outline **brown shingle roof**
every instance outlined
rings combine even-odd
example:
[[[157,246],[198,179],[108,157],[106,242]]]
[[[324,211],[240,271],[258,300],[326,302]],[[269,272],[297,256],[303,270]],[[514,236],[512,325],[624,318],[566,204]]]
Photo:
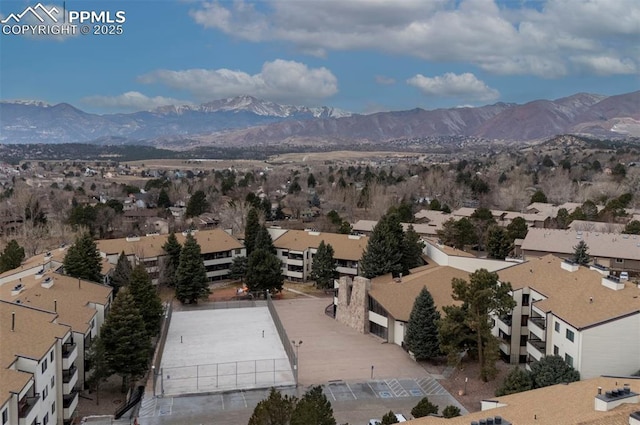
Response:
[[[85,333],[89,330],[91,321],[96,314],[96,310],[90,307],[89,302],[104,305],[108,304],[112,289],[107,286],[77,279],[49,271],[37,280],[35,276],[22,277],[21,283],[27,288],[17,295],[11,295],[15,282],[10,283],[0,286],[0,299],[14,303],[19,300],[23,305],[54,312],[57,304],[58,323],[70,326],[76,332]],[[54,284],[49,288],[45,288],[40,285],[48,278],[53,278]]]
[[[166,254],[162,248],[167,239],[168,235],[150,235],[137,238],[106,239],[97,241],[97,245],[100,252],[108,254],[118,254],[124,251],[126,255],[135,255],[141,258],[156,257]],[[220,229],[206,230],[193,232],[194,237],[197,241],[201,248],[202,253],[222,252],[230,250],[243,248],[243,246],[237,239]],[[179,243],[183,244],[187,237],[181,233],[176,233],[176,237]]]
[[[274,241],[274,247],[282,249],[287,249],[295,251],[303,251],[309,248],[317,248],[323,239],[326,244],[330,244],[334,250],[334,258],[344,260],[359,261],[368,243],[369,238],[365,236],[355,236],[342,234],[296,230],[289,230]]]
[[[409,425],[467,425],[474,421],[490,417],[499,416],[515,425],[629,425],[629,414],[634,411],[640,410],[640,404],[625,404],[606,412],[594,410],[594,401],[598,386],[602,388],[604,392],[620,387],[625,383],[629,384],[633,392],[640,393],[640,378],[610,378],[600,377],[567,384],[562,384],[491,399],[507,406],[505,406],[448,419],[432,417],[419,418],[408,422]]]
[[[551,312],[578,329],[594,325],[612,319],[640,312],[640,298],[636,298],[639,290],[632,284],[628,282],[623,290],[615,291],[602,285],[602,276],[596,271],[592,271],[584,267],[575,272],[571,272],[561,269],[562,260],[552,255],[547,255],[508,268],[498,272],[500,280],[510,282],[514,290],[529,287],[546,296],[546,300],[536,302],[535,306],[546,312]],[[589,302],[592,297],[594,302]]]
[[[580,241],[584,241],[589,247],[589,252],[592,257],[615,258],[640,260],[640,236],[636,235],[623,235],[612,233],[605,233],[570,230],[542,229],[530,228],[523,242],[522,249],[526,251],[536,251],[561,254],[562,255],[572,255],[574,252],[574,248]]]
[[[410,275],[402,277],[402,282],[395,282],[390,275],[376,278],[372,282],[372,287],[369,294],[392,316],[397,320],[408,322],[414,302],[423,287],[427,287],[433,298],[437,309],[441,311],[442,306],[460,304],[451,297],[452,291],[451,281],[454,277],[468,280],[469,273],[446,266],[428,266],[419,269],[414,269]]]

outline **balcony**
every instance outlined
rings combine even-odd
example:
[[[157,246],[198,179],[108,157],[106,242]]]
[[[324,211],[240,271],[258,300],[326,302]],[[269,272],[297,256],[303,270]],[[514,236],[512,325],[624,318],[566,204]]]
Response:
[[[77,406],[78,402],[78,392],[75,391],[70,394],[63,396],[64,420],[70,420]]]
[[[546,343],[538,338],[534,337],[530,337],[527,342],[527,350],[530,355],[536,360],[540,360],[546,353]]]
[[[36,396],[30,397],[24,397],[18,404],[18,411],[19,425],[30,425],[37,419],[38,409],[34,409],[34,405],[38,404],[40,397],[38,393]]]
[[[546,319],[543,317],[529,317],[528,322],[528,328],[530,332],[542,341],[546,341]]]
[[[508,356],[509,354],[510,356],[511,352],[510,343],[505,341],[501,340],[499,344],[499,349],[500,347],[501,352]]]
[[[62,345],[62,348],[63,370],[66,370],[73,366],[74,362],[78,356],[77,344],[73,343],[66,343]]]
[[[73,389],[78,380],[78,369],[73,365],[70,369],[63,371],[62,377],[63,379],[63,394],[71,394],[73,391]]]
[[[293,258],[289,257],[286,261],[287,265],[296,266],[301,266],[301,268],[304,264],[304,260],[301,258]]]
[[[511,324],[512,326],[512,316],[510,315],[507,315],[497,318],[496,323],[498,327],[498,329],[507,335],[511,335],[512,333]]]

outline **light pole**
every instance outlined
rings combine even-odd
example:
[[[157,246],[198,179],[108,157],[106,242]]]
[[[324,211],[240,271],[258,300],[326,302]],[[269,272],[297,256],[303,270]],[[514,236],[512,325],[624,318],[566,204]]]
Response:
[[[304,342],[300,339],[297,343],[294,339],[291,342],[293,346],[296,350],[296,354],[294,366],[296,385],[297,388],[298,384],[298,376],[299,366],[298,368],[299,362],[299,348],[302,344]]]
[[[155,365],[152,365],[152,377],[153,393],[153,397],[156,398],[156,376]]]

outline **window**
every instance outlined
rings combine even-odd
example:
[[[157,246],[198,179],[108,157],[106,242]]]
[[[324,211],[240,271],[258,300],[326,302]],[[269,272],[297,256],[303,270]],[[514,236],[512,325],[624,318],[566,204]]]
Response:
[[[53,389],[55,386],[55,376],[56,375],[52,376],[51,381],[51,388]]]
[[[555,322],[554,327],[554,328],[556,332],[560,332],[560,324],[559,322]]]
[[[50,354],[50,362],[53,363],[54,361],[54,350],[52,350]]]
[[[43,421],[42,424],[44,425],[48,425],[49,418],[49,414],[48,413],[43,417]]]
[[[51,412],[53,416],[55,413],[56,406],[55,401],[52,403],[52,407]]]
[[[520,346],[522,347],[526,346],[527,340],[527,336],[525,335],[521,335],[520,338]]]
[[[530,301],[530,295],[528,294],[523,294],[522,297],[522,305],[524,306],[528,306]]]
[[[559,356],[559,349],[558,347],[554,345],[553,348],[553,354],[557,356],[558,354]]]
[[[48,394],[48,388],[45,384],[45,388],[44,386],[42,394],[43,396],[43,400],[45,400],[47,398]]]
[[[4,424],[8,423],[8,411],[6,408],[2,413],[2,425],[6,425]]]
[[[522,315],[521,318],[521,326],[527,326],[529,316],[527,315]]]
[[[45,358],[42,364],[41,369],[42,373],[46,373],[45,372],[47,369],[47,359]]]
[[[616,258],[615,262],[619,264],[624,263],[624,259],[620,258]]]
[[[574,332],[568,329],[566,331],[566,338],[572,342],[574,341]]]
[[[567,354],[565,354],[565,360],[568,365],[573,367],[573,357]]]

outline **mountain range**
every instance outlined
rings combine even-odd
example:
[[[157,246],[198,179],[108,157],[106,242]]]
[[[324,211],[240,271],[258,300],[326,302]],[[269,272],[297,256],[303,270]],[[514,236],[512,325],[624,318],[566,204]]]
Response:
[[[301,106],[282,105],[248,96],[241,96],[218,100],[198,105],[169,105],[152,110],[125,114],[90,114],[65,103],[51,105],[36,101],[0,101],[0,144],[26,143],[62,143],[85,142],[108,144],[139,143],[183,148],[187,139],[190,145],[244,146],[262,144],[314,144],[320,141],[337,145],[344,143],[379,143],[392,140],[452,136],[460,136],[509,141],[527,141],[544,139],[559,134],[571,133],[597,137],[615,138],[640,136],[640,90],[632,93],[610,96],[581,93],[555,100],[537,100],[524,104],[499,103],[480,107],[466,107],[430,110],[418,109],[361,115],[327,107],[312,108]]]

